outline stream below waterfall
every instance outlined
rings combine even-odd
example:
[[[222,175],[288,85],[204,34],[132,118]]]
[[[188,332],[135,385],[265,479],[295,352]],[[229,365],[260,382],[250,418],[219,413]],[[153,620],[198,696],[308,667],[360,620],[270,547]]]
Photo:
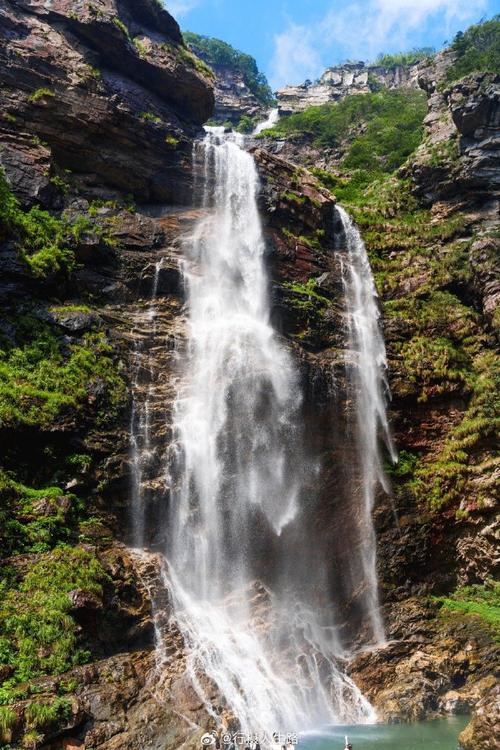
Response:
[[[309,733],[300,737],[298,748],[302,750],[343,750],[346,735],[353,746],[353,750],[457,750],[459,733],[464,729],[470,718],[466,716],[455,716],[449,718],[411,723],[393,724],[386,725],[382,724],[363,726],[339,726],[331,727]]]

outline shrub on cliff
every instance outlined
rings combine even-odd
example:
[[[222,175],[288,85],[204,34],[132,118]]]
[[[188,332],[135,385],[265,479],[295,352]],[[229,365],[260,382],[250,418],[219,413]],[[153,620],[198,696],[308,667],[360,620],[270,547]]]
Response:
[[[50,326],[29,315],[17,321],[15,330],[16,342],[0,341],[0,427],[32,426],[51,429],[58,420],[70,419],[85,408],[97,404],[101,406],[101,414],[107,416],[112,415],[125,398],[125,385],[111,357],[112,350],[102,333],[89,333],[78,343],[64,345]]]
[[[68,276],[76,266],[75,249],[86,234],[93,234],[103,241],[104,245],[113,246],[114,241],[104,227],[94,223],[84,214],[72,221],[64,216],[60,218],[37,206],[24,210],[10,188],[0,168],[0,242],[10,238],[15,240],[18,254],[35,277],[43,278],[53,274]],[[56,177],[51,180],[53,184],[60,185],[61,180]]]
[[[0,666],[10,667],[11,675],[0,687],[0,703],[10,703],[16,696],[16,686],[39,676],[61,674],[73,666],[87,661],[90,656],[80,638],[80,629],[72,614],[71,591],[81,590],[100,599],[108,578],[99,562],[92,552],[79,548],[62,547],[40,557],[31,567],[20,583],[10,584],[7,577],[0,581]]]
[[[198,55],[210,65],[215,65],[232,67],[241,74],[247,86],[263,106],[269,106],[274,100],[272,92],[264,74],[260,72],[253,57],[238,50],[221,40],[196,34],[192,32],[184,32],[183,37],[185,42],[194,53]]]
[[[451,48],[457,58],[447,71],[447,81],[452,82],[459,79],[472,72],[487,72],[500,73],[500,15],[496,15],[493,19],[469,27],[465,32],[459,32],[454,38]]]
[[[390,91],[385,89],[374,93],[360,94],[348,96],[340,102],[309,108],[304,111],[281,119],[272,130],[264,131],[266,135],[277,137],[308,134],[318,147],[341,148],[344,152],[342,166],[354,170],[365,170],[364,181],[370,181],[375,174],[389,173],[401,165],[420,143],[423,132],[423,122],[426,112],[426,98],[424,92],[413,90],[400,90]]]

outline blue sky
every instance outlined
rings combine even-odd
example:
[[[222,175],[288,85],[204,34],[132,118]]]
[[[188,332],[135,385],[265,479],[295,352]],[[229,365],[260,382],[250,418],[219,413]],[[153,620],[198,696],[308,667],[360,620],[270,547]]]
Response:
[[[374,59],[379,52],[397,52],[421,46],[431,46],[439,48],[457,32],[484,17],[490,17],[500,11],[500,0],[357,0],[224,0],[164,0],[165,6],[179,22],[182,29],[220,38],[255,57],[261,70],[265,72],[274,88],[289,83],[299,83],[308,78],[315,79],[327,67],[346,59],[367,60]]]

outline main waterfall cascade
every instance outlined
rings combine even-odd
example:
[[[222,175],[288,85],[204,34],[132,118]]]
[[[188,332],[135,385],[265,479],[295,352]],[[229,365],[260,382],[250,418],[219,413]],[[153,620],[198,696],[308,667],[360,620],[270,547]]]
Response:
[[[312,531],[318,500],[311,488],[318,470],[317,462],[306,454],[301,427],[302,398],[298,374],[286,344],[272,328],[264,240],[257,204],[258,176],[252,156],[243,149],[243,137],[208,128],[205,140],[196,144],[194,158],[203,215],[184,244],[182,270],[186,288],[187,336],[185,350],[179,349],[180,370],[165,480],[170,488],[163,575],[171,599],[172,617],[184,640],[187,673],[206,708],[219,726],[232,716],[246,733],[300,732],[327,724],[373,723],[376,713],[343,669],[350,654],[341,630],[330,583],[332,560],[319,549]],[[379,328],[374,285],[362,241],[346,213],[338,207],[347,247],[343,269],[349,347],[358,360],[347,368],[356,401],[358,450],[362,487],[360,531],[363,535],[360,564],[352,569],[352,590],[361,589],[365,618],[370,621],[371,643],[383,642],[383,627],[379,612],[375,563],[375,537],[370,517],[377,484],[384,482],[378,449],[380,427],[393,453],[385,411],[384,390],[385,348]],[[150,452],[147,391],[142,410],[132,417],[142,430],[142,440],[132,439],[135,475],[135,541],[140,546],[145,519],[140,520],[141,476]],[[216,690],[225,708],[223,722],[210,701]],[[149,313],[154,324],[158,269]],[[167,659],[166,650],[158,644],[160,659]]]

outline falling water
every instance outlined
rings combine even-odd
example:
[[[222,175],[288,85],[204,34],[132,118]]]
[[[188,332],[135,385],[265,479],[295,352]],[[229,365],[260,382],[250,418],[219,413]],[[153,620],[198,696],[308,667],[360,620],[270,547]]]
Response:
[[[257,135],[261,133],[265,129],[271,128],[278,122],[279,118],[279,112],[278,107],[270,110],[266,119],[258,124],[255,128],[252,134]]]
[[[132,532],[134,547],[141,548],[144,543],[145,517],[144,506],[146,478],[153,461],[155,453],[151,432],[151,403],[154,396],[154,372],[149,343],[154,342],[156,334],[158,284],[163,258],[155,264],[151,296],[146,309],[139,312],[134,323],[135,342],[133,372],[133,395],[130,426],[130,448],[132,464]]]
[[[206,215],[198,224],[186,250],[184,272],[187,291],[188,339],[182,382],[175,405],[168,557],[170,585],[176,621],[182,632],[188,652],[188,671],[194,686],[211,712],[204,674],[215,684],[245,732],[296,731],[326,723],[374,721],[374,712],[355,685],[342,671],[342,659],[347,656],[341,646],[325,591],[326,558],[315,568],[310,562],[314,539],[303,540],[300,534],[308,508],[303,486],[305,467],[299,426],[301,399],[297,373],[287,349],[271,327],[264,241],[256,200],[258,180],[254,159],[239,146],[236,138],[211,131],[200,146],[203,174],[213,176],[213,190],[204,190]]]
[[[360,553],[364,592],[365,608],[370,621],[374,643],[383,643],[385,637],[383,624],[380,614],[376,565],[376,540],[372,520],[372,513],[376,491],[379,486],[388,491],[379,448],[379,438],[383,439],[393,463],[398,459],[391,436],[386,409],[386,395],[388,391],[386,376],[387,363],[385,345],[380,326],[380,314],[377,302],[377,294],[365,246],[361,236],[350,217],[342,207],[337,206],[336,210],[342,224],[348,260],[342,266],[342,276],[344,288],[347,319],[348,336],[347,349],[349,357],[355,356],[354,363],[349,362],[351,374],[349,379],[353,387],[356,413],[357,430],[356,440],[360,478],[358,493],[362,496],[361,526],[363,538]]]

